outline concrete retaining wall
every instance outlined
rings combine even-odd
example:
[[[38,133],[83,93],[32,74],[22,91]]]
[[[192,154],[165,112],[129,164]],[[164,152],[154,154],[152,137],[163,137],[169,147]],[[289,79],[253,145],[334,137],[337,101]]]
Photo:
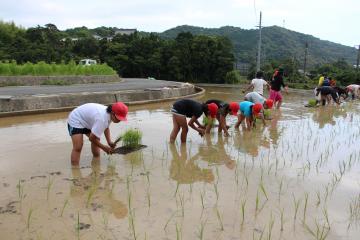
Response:
[[[192,85],[186,85],[178,88],[164,88],[140,90],[110,92],[96,93],[66,94],[18,97],[4,96],[0,97],[0,117],[18,115],[32,114],[36,113],[53,112],[66,111],[82,104],[92,102],[99,103],[104,105],[113,103],[117,101],[121,101],[129,105],[149,103],[172,100],[183,97],[195,97],[204,93],[204,89],[196,87]]]
[[[0,76],[0,86],[26,86],[41,85],[47,82],[51,82],[60,81],[64,82],[66,84],[74,84],[97,83],[101,83],[114,82],[121,81],[121,78],[117,75],[95,75],[87,76],[81,75],[83,76]]]

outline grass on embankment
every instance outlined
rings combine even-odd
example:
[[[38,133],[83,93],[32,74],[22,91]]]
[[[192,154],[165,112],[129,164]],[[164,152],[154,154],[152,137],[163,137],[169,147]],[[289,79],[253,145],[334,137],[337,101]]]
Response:
[[[92,65],[88,66],[78,65],[73,61],[71,61],[67,64],[63,63],[59,64],[54,63],[48,64],[42,61],[35,64],[28,62],[22,65],[18,64],[14,61],[10,62],[0,62],[0,76],[52,76],[75,75],[113,75],[117,73],[114,70],[106,64],[102,64]]]

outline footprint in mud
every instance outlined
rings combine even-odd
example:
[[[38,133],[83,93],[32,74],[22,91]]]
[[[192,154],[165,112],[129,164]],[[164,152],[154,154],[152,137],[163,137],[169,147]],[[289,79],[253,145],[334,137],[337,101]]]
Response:
[[[54,175],[59,175],[63,174],[59,171],[55,171],[57,172],[52,172],[49,174],[53,176]]]
[[[103,207],[103,205],[102,204],[92,203],[91,204],[92,210],[95,211],[98,209],[102,209]]]
[[[0,207],[0,214],[5,214],[7,213],[12,214],[16,214],[17,212],[17,211],[14,205],[16,203],[18,203],[18,201],[11,201],[13,202],[9,202],[6,206],[7,207]]]
[[[9,187],[11,185],[8,183],[3,183],[3,187]]]
[[[31,176],[30,178],[31,180],[37,178],[46,178],[46,176],[44,175],[40,175],[36,176]]]
[[[79,229],[81,230],[85,230],[90,228],[92,226],[90,224],[80,223],[79,224]]]

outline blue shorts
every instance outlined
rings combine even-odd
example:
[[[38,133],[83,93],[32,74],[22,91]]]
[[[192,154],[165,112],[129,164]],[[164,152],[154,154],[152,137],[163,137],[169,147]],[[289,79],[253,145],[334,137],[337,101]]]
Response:
[[[71,136],[77,134],[90,134],[91,132],[92,131],[86,128],[75,128],[71,126],[68,124],[67,123],[69,135]]]

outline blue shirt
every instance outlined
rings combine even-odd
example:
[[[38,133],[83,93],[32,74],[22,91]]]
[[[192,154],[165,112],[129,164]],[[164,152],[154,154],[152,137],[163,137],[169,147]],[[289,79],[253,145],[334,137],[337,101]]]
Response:
[[[247,101],[242,101],[244,102],[240,102],[240,110],[242,114],[246,117],[250,117],[252,114],[252,107],[254,104],[254,103]]]

